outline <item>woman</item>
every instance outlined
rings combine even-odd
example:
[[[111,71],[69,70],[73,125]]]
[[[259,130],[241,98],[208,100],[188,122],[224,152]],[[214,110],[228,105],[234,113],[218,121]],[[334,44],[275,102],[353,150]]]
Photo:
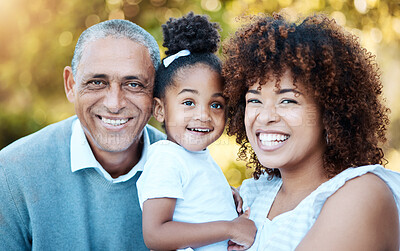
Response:
[[[225,94],[228,98],[229,113],[228,134],[235,135],[240,146],[239,157],[248,161],[248,165],[254,167],[253,179],[245,180],[240,191],[244,201],[244,208],[251,207],[250,219],[255,220],[258,230],[253,250],[399,250],[399,224],[400,174],[384,169],[381,165],[384,161],[381,145],[386,141],[385,132],[388,124],[387,109],[381,102],[382,87],[377,66],[372,55],[360,46],[356,38],[333,21],[322,15],[311,16],[299,23],[290,23],[277,14],[272,17],[259,16],[250,18],[251,22],[240,29],[223,47],[226,60],[223,71],[226,81]]]

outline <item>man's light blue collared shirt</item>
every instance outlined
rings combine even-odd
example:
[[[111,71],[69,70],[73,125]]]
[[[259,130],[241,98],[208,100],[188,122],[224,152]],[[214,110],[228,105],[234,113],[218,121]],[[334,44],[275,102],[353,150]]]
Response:
[[[132,178],[138,171],[142,171],[147,158],[147,153],[150,142],[148,132],[146,126],[143,130],[143,137],[144,141],[141,158],[137,164],[126,174],[120,176],[116,178],[112,178],[110,174],[104,169],[96,159],[91,149],[78,118],[72,123],[71,148],[70,147],[71,155],[71,171],[74,172],[87,168],[93,168],[106,179],[111,182],[114,183],[124,182]]]

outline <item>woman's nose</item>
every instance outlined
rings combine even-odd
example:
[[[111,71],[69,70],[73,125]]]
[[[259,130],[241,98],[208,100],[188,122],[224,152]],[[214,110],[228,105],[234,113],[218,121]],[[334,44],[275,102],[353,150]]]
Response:
[[[277,122],[281,121],[280,120],[280,116],[277,111],[276,107],[273,105],[266,105],[262,107],[259,107],[256,112],[257,114],[257,120],[262,123],[265,124],[269,124]]]

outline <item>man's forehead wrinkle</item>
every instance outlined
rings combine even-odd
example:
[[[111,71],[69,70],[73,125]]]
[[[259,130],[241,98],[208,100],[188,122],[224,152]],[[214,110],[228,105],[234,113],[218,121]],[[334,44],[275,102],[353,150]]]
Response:
[[[132,80],[136,79],[144,84],[152,82],[151,79],[155,72],[150,55],[146,47],[139,43],[125,38],[121,38],[105,37],[89,42],[85,45],[85,49],[79,62],[77,69],[77,75],[80,75],[81,81],[88,81],[92,78],[96,78],[103,79],[107,81],[123,82],[128,80]],[[117,66],[115,67],[110,67],[110,63]],[[116,42],[121,43],[119,48],[116,43]],[[121,62],[120,66],[118,62]]]

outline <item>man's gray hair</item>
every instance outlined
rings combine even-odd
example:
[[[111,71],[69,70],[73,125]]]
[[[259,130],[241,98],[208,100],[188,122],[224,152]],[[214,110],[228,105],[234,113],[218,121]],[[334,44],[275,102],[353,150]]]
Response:
[[[88,42],[92,42],[98,39],[109,37],[118,38],[126,38],[138,43],[139,43],[148,48],[149,54],[156,71],[160,63],[160,54],[158,45],[156,41],[152,35],[139,26],[129,21],[125,20],[114,19],[102,22],[94,25],[85,30],[80,36],[76,45],[73,57],[71,64],[73,75],[76,76],[76,72],[84,50]]]

